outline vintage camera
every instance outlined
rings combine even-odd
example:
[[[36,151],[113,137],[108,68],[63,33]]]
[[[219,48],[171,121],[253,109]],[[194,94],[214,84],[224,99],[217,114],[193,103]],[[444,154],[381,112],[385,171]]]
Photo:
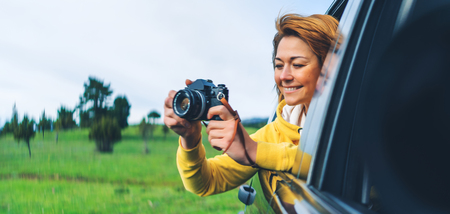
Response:
[[[228,90],[224,84],[220,84],[216,87],[211,80],[198,79],[184,89],[178,91],[175,95],[173,101],[173,109],[176,115],[180,117],[190,121],[201,120],[207,120],[207,112],[211,107],[219,105],[223,105],[220,100],[224,97],[228,101]],[[211,120],[221,120],[219,116],[216,115],[211,118]]]

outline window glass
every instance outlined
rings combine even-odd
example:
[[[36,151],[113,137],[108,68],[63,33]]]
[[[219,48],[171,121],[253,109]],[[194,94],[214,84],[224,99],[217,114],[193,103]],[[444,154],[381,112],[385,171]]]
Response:
[[[311,169],[313,166],[315,150],[320,139],[321,132],[326,115],[331,96],[331,93],[334,86],[341,62],[344,53],[347,45],[349,35],[354,24],[357,13],[361,5],[362,1],[358,0],[354,1],[349,1],[340,20],[338,28],[339,33],[335,43],[330,49],[329,53],[325,61],[316,87],[316,91],[311,102],[306,120],[304,129],[301,133],[300,145],[299,149],[304,152],[298,152],[295,163],[299,165],[293,166],[298,169],[297,177],[300,177],[300,168],[305,157],[304,153],[312,155]]]

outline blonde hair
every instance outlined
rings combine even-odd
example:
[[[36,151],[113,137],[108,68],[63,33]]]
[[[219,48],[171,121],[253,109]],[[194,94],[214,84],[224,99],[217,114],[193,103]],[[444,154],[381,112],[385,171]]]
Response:
[[[306,17],[296,14],[286,14],[276,19],[276,26],[277,32],[273,40],[273,47],[274,47],[272,59],[273,65],[275,69],[275,58],[277,54],[277,49],[281,39],[285,36],[295,36],[301,39],[306,43],[307,43],[313,52],[317,57],[319,61],[319,65],[322,66],[331,44],[334,42],[337,36],[337,27],[339,22],[333,17],[329,15],[323,15],[317,14]],[[284,99],[277,87],[275,85],[280,101]]]

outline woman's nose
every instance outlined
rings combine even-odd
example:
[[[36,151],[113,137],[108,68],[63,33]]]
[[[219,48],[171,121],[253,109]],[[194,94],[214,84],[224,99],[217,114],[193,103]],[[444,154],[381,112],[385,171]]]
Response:
[[[291,73],[291,68],[290,70],[289,66],[285,66],[283,69],[282,74],[281,72],[280,79],[283,80],[292,80],[293,77]]]

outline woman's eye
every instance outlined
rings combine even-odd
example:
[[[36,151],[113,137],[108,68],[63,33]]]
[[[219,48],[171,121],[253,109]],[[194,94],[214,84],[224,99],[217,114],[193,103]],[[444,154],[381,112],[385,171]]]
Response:
[[[277,69],[283,68],[283,65],[282,64],[279,64],[275,65],[275,68],[279,68]]]
[[[304,66],[305,65],[299,64],[294,64],[293,66],[296,68],[300,68]]]

